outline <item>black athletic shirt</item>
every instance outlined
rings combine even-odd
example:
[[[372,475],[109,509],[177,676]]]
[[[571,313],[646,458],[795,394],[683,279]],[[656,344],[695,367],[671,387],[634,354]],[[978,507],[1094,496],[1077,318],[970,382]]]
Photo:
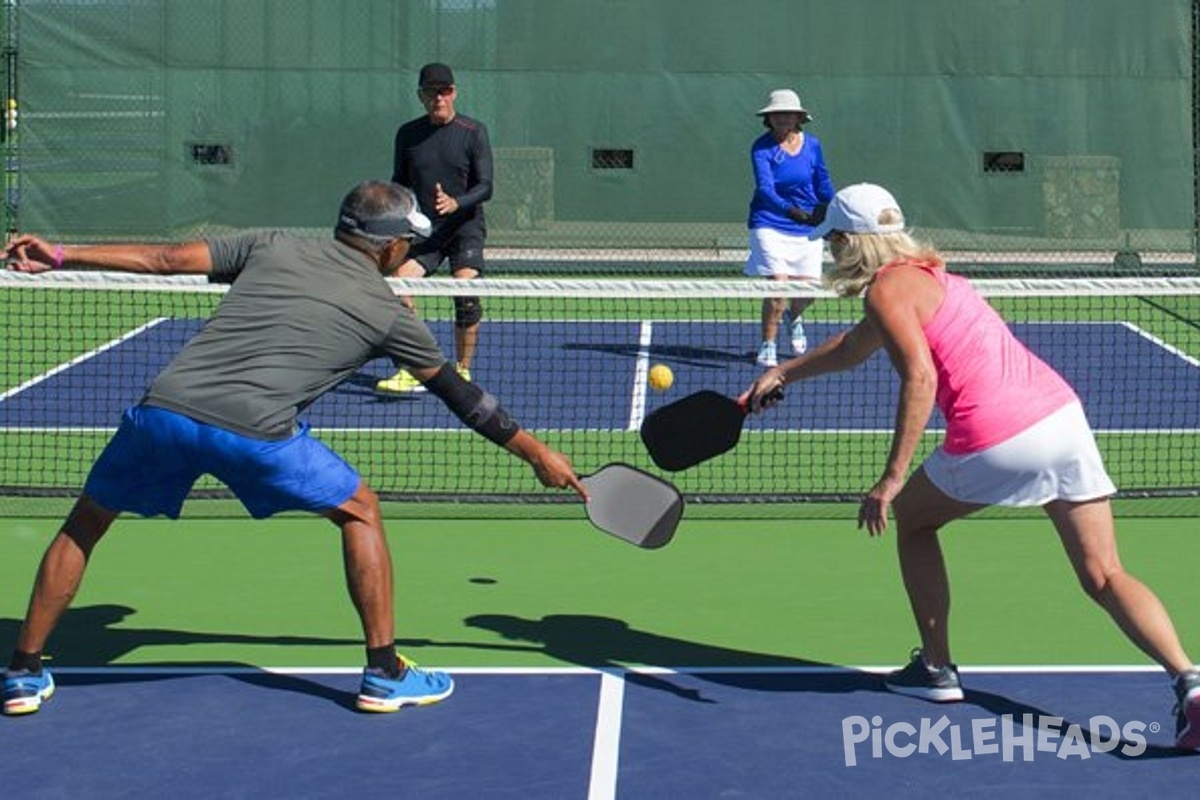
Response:
[[[471,221],[484,222],[483,203],[493,195],[493,158],[486,127],[481,122],[458,113],[445,125],[434,124],[426,115],[401,125],[395,136],[393,182],[412,188],[417,196],[420,207],[431,218],[435,231],[451,226],[456,227]],[[456,199],[461,208],[449,217],[439,217],[434,210],[435,186],[440,183],[444,191]]]

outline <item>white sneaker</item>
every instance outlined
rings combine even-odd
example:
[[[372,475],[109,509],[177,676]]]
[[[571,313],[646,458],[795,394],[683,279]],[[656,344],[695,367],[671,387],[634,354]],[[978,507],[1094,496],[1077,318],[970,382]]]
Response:
[[[791,326],[790,335],[794,355],[800,355],[807,351],[808,342],[801,318],[796,318]]]
[[[757,364],[764,367],[774,367],[778,365],[776,346],[774,342],[768,341],[764,341],[759,350],[756,360]]]

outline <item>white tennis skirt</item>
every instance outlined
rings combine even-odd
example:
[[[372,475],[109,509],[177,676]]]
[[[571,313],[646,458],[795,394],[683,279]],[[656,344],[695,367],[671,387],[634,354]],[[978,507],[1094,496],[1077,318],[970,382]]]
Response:
[[[746,275],[753,277],[785,276],[819,282],[822,277],[822,266],[824,243],[822,239],[810,240],[805,236],[783,233],[774,229],[756,228],[749,231],[749,255],[744,271]]]
[[[925,460],[923,466],[929,478],[943,493],[963,502],[1016,507],[1040,506],[1057,499],[1079,502],[1110,496],[1117,490],[1104,466],[1088,421],[1080,404],[1076,401],[1060,409],[1019,434],[982,451],[963,455],[949,455],[940,447]]]

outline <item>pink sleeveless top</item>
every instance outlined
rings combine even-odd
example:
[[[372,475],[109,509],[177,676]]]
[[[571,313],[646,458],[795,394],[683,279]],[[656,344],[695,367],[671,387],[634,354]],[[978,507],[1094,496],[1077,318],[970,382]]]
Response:
[[[903,264],[919,267],[938,280],[945,290],[944,299],[924,330],[937,372],[936,404],[948,423],[943,448],[948,454],[959,455],[980,451],[1008,439],[1079,398],[1065,379],[1014,337],[1005,322],[983,298],[976,293],[967,280],[937,267],[916,262],[895,262],[887,267]]]

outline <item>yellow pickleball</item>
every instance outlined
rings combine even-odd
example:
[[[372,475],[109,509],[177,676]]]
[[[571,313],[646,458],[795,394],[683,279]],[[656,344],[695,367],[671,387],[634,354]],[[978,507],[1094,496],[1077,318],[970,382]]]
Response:
[[[673,373],[669,367],[663,364],[657,364],[650,368],[648,375],[648,382],[650,387],[657,391],[664,391],[672,386],[674,379]]]

